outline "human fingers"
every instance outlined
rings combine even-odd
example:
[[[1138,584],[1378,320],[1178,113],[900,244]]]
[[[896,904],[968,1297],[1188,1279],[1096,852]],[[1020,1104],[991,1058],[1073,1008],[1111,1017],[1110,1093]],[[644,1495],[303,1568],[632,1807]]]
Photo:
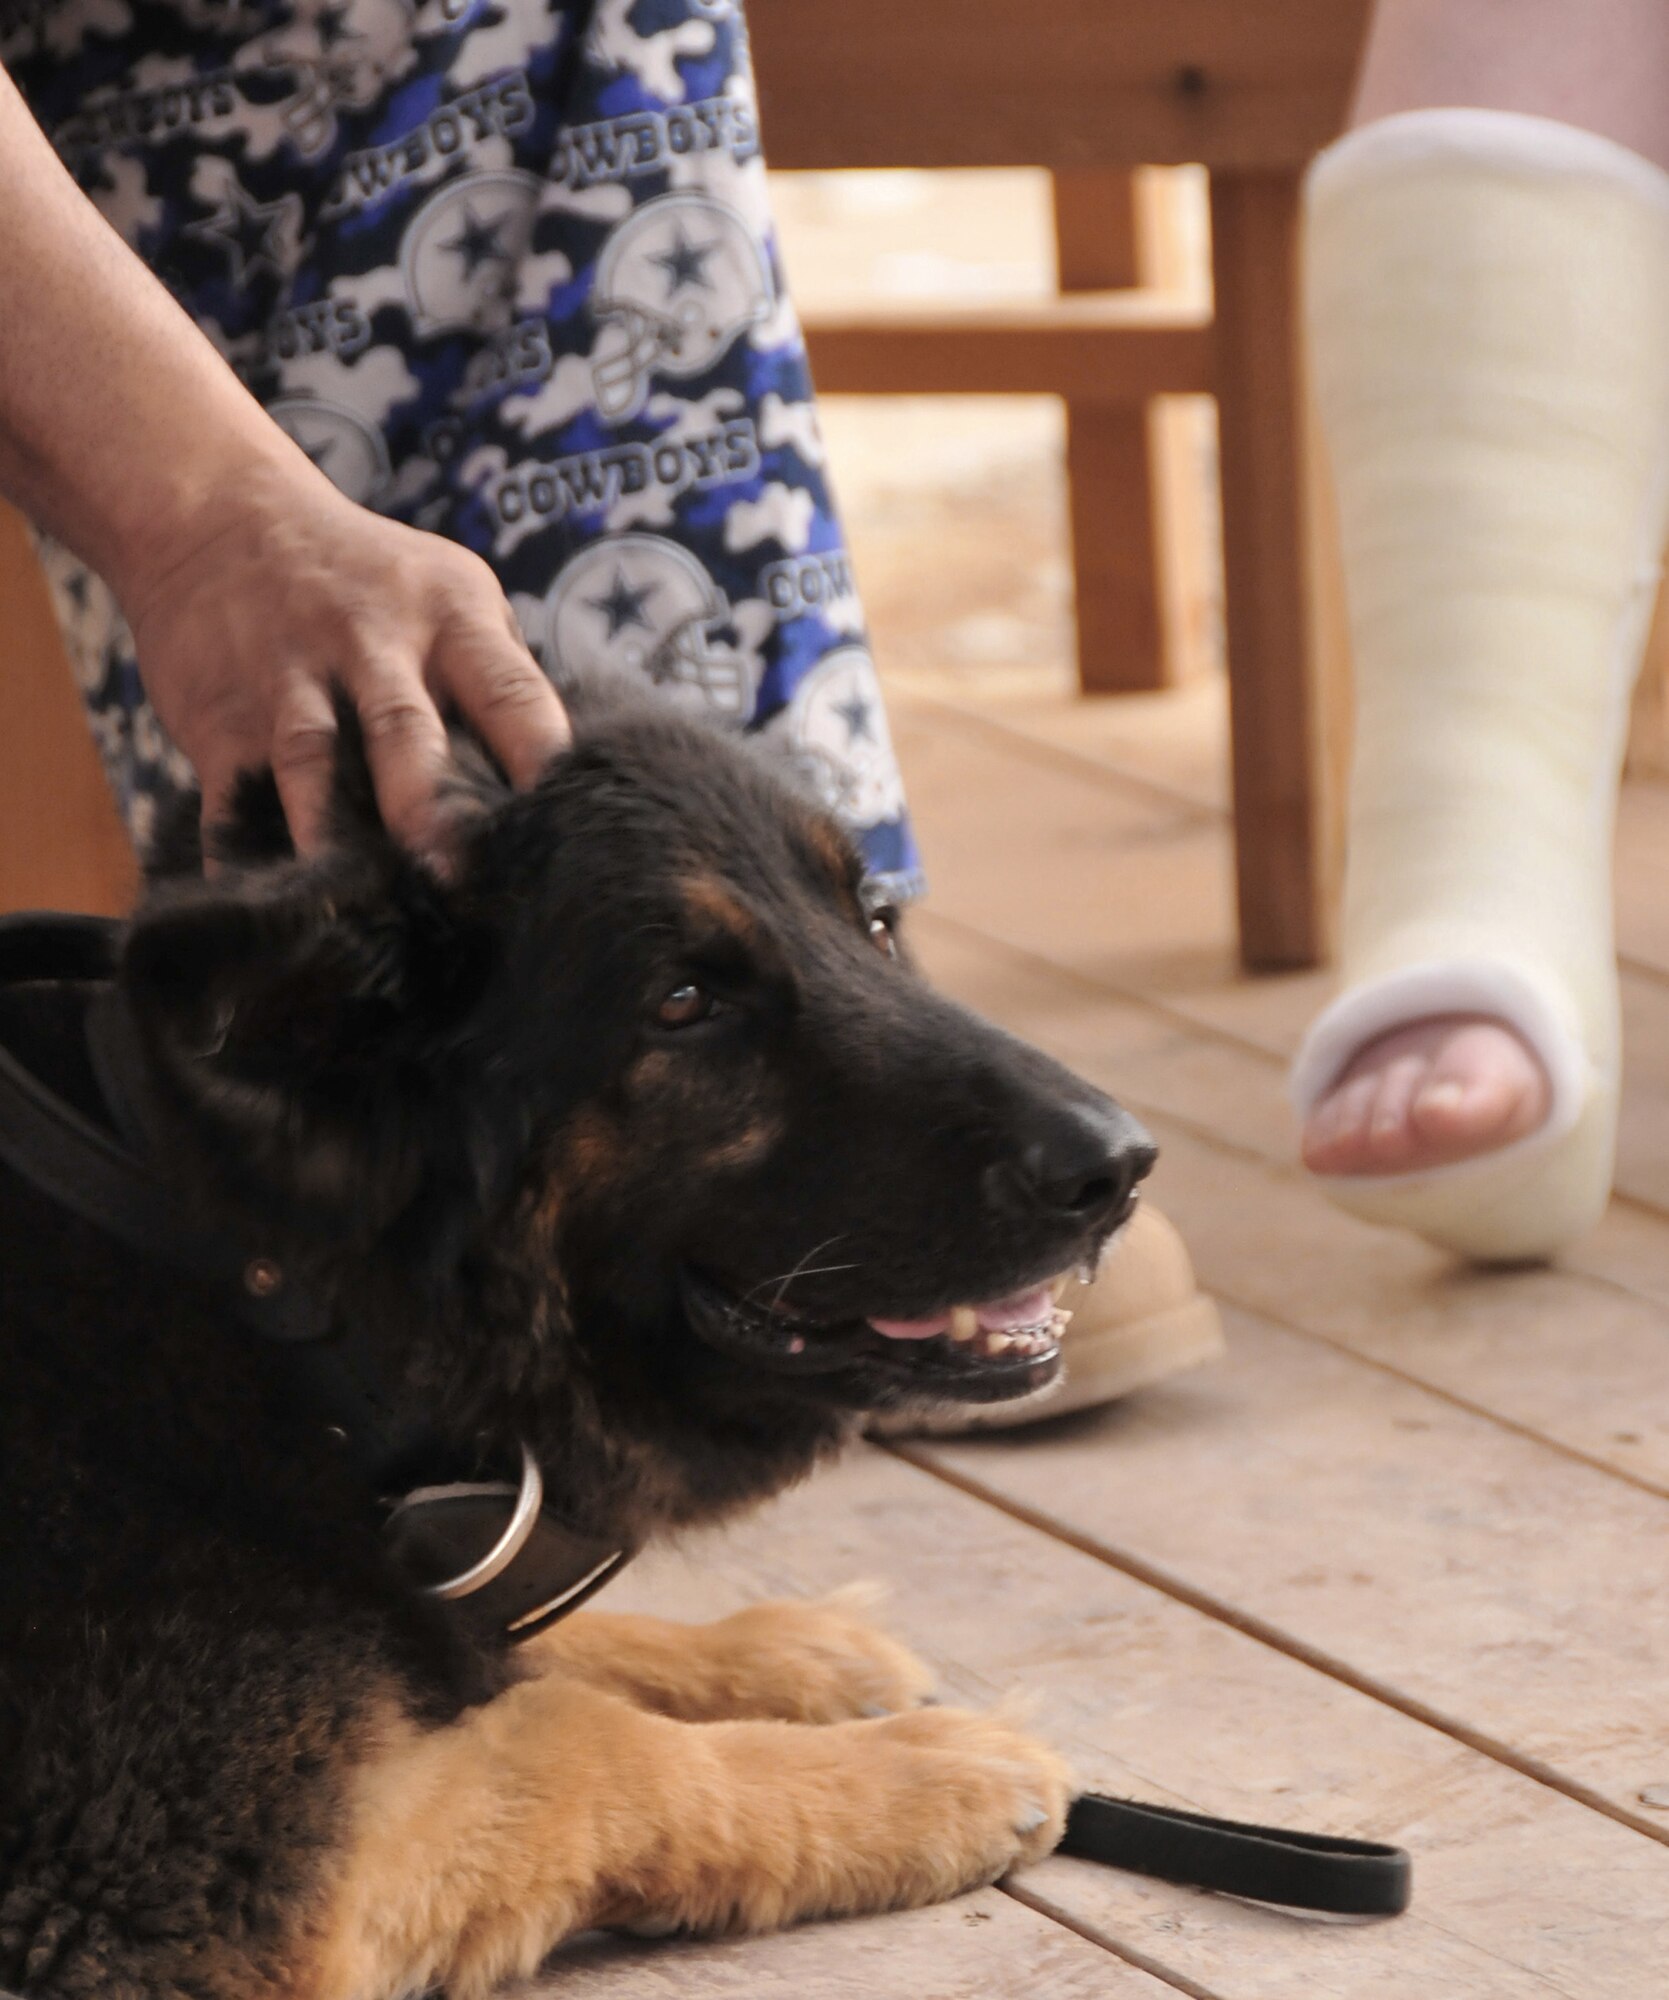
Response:
[[[552,686],[526,649],[510,639],[452,636],[437,647],[433,671],[465,719],[475,728],[516,787],[531,787],[552,760],[572,739],[568,716]]]
[[[525,788],[533,784],[554,757],[571,739],[571,727],[562,703],[522,639],[507,604],[501,618],[473,611],[444,624],[430,658],[430,679],[485,741],[514,785]]]
[[[359,717],[373,785],[383,823],[403,846],[431,861],[445,863],[443,811],[438,798],[450,761],[448,739],[439,713],[425,685],[419,664],[409,653],[390,651],[362,655],[352,671],[343,676],[345,689]]]
[[[200,826],[205,869],[213,871],[213,835],[230,817],[232,799],[243,774],[260,769],[268,760],[268,741],[256,712],[223,707],[198,720],[198,727],[181,731],[176,738],[196,774],[201,799]]]
[[[270,762],[296,852],[305,856],[317,853],[325,844],[337,738],[335,715],[329,690],[312,676],[295,676],[287,683],[275,716],[270,747]]]

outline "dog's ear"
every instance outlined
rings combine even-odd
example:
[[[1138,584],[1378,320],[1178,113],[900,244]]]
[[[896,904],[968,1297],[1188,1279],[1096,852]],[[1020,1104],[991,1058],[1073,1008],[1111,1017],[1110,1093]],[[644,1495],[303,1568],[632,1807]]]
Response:
[[[213,1150],[232,1157],[263,1192],[287,1193],[309,1202],[349,1199],[384,1215],[408,1197],[431,1131],[456,1109],[448,1095],[466,1025],[491,978],[496,955],[487,925],[469,913],[463,894],[392,850],[377,859],[343,855],[180,885],[153,896],[131,923],[119,968],[122,987],[165,1085]]]
[[[452,893],[415,863],[377,869],[328,863],[292,864],[241,877],[216,878],[157,896],[135,916],[127,935],[120,972],[124,988],[142,1023],[187,1053],[232,1051],[260,1063],[357,1061],[445,1034],[469,1008],[484,983],[491,957],[483,927],[464,913]]]

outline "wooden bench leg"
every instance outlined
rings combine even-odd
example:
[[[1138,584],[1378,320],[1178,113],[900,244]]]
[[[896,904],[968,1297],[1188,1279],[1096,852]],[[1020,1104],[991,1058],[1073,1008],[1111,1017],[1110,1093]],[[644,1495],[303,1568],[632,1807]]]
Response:
[[[1234,806],[1241,955],[1248,970],[1269,971],[1313,966],[1325,953],[1325,922],[1317,711],[1319,674],[1308,587],[1303,389],[1297,319],[1297,270],[1300,178],[1295,172],[1213,176],[1211,193],[1223,518],[1226,629],[1232,725]]]
[[[1076,402],[1067,408],[1067,455],[1080,691],[1087,694],[1152,691],[1168,684],[1158,585],[1157,513],[1148,411]]]
[[[1087,693],[1144,691],[1162,687],[1167,679],[1156,520],[1158,512],[1151,432],[1147,408],[1067,400],[1067,464],[1074,569],[1080,687]],[[1057,172],[1053,177],[1060,290],[1064,293],[1136,286],[1144,280],[1135,177],[1125,170],[1085,169]]]

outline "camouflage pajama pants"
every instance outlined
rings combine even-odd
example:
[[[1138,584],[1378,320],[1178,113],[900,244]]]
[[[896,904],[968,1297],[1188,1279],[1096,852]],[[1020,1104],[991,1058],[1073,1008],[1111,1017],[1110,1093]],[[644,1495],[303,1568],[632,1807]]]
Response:
[[[762,738],[814,784],[860,836],[873,871],[898,896],[918,888],[917,858],[825,463],[803,345],[773,243],[741,0],[0,0],[0,55],[87,194],[187,308],[275,419],[341,489],[363,504],[466,544],[491,562],[547,672],[631,674]],[[47,569],[97,740],[135,834],[143,840],[159,799],[189,778],[142,696],[128,634],[105,587],[65,550],[42,541]],[[143,479],[143,467],[112,465],[112,478]]]

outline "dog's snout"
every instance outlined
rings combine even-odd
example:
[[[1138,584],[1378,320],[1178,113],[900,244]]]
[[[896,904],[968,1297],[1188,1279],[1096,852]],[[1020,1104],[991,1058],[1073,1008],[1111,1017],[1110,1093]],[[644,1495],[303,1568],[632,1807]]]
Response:
[[[1033,1134],[1003,1179],[1028,1199],[1064,1219],[1091,1222],[1115,1216],[1125,1207],[1135,1186],[1152,1168],[1158,1151],[1146,1129],[1119,1108],[1074,1105],[1050,1119],[1047,1129]]]

